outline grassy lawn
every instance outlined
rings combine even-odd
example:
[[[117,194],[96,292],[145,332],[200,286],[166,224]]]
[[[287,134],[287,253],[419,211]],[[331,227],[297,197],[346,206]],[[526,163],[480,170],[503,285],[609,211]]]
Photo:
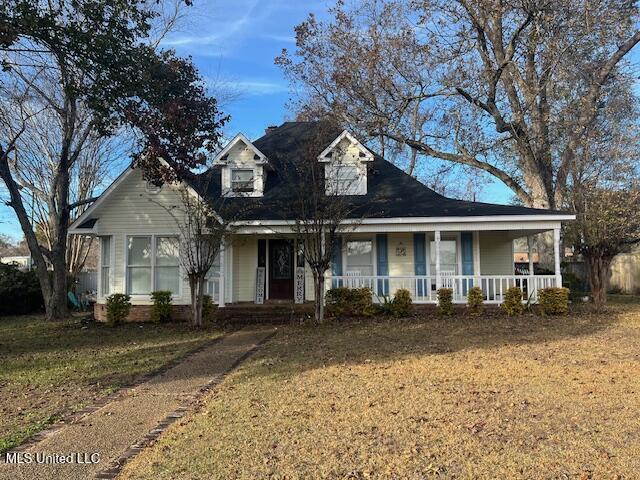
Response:
[[[278,335],[228,377],[222,385],[208,396],[200,411],[173,425],[154,446],[144,451],[125,468],[123,478],[290,478],[424,478],[432,476],[451,478],[634,478],[640,471],[640,305],[612,305],[608,314],[598,315],[580,312],[561,318],[522,317],[517,320],[495,317],[356,323],[316,327],[294,326],[282,328]]]
[[[0,452],[5,451],[64,415],[77,410],[146,374],[159,368],[220,334],[217,330],[196,331],[183,324],[144,325],[130,324],[113,328],[98,324],[84,325],[78,318],[62,322],[45,322],[42,316],[0,317]]]

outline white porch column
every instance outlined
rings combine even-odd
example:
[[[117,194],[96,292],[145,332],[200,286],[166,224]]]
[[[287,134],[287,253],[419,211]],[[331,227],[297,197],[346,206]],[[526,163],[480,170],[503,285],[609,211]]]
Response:
[[[528,259],[528,291],[527,295],[532,298],[537,299],[537,288],[534,275],[535,275],[533,257],[533,238],[530,234],[528,237],[527,235]]]
[[[554,271],[556,279],[556,287],[562,287],[562,279],[560,267],[560,228],[554,228],[554,260],[555,266]]]
[[[440,254],[440,250],[441,232],[437,229],[434,233],[435,249],[435,257],[436,279],[436,290],[439,290],[442,286],[441,275]]]
[[[331,268],[325,272],[325,283],[324,287],[325,292],[330,289],[332,285],[331,280]],[[321,254],[321,258],[323,258],[326,250],[326,238],[323,231],[321,234],[320,244]],[[325,298],[322,299],[323,306],[325,303]]]
[[[219,259],[220,268],[219,281],[219,299],[218,306],[221,308],[225,307],[225,297],[226,293],[225,288],[226,278],[226,263],[225,246],[223,241],[220,246]]]
[[[480,249],[480,231],[473,231],[473,260],[474,264],[473,268],[474,274],[474,286],[482,288],[481,281],[481,272]]]

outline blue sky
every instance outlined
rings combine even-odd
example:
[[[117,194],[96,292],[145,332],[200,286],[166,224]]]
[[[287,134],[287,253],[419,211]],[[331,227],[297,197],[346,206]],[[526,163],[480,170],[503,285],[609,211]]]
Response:
[[[191,56],[205,78],[213,85],[221,85],[238,93],[238,98],[223,106],[226,113],[232,116],[226,131],[229,136],[242,131],[250,138],[259,138],[267,125],[277,125],[288,119],[291,115],[286,106],[289,95],[288,85],[279,68],[274,65],[274,59],[283,49],[295,47],[293,28],[307,17],[309,12],[314,12],[321,18],[333,1],[324,0],[194,0],[195,6],[185,11],[186,17],[179,29],[168,36],[162,44],[166,47],[174,48],[179,54]],[[19,240],[23,236],[12,210],[0,204],[0,232]],[[498,181],[485,187],[478,200],[499,203],[508,203],[512,193]]]

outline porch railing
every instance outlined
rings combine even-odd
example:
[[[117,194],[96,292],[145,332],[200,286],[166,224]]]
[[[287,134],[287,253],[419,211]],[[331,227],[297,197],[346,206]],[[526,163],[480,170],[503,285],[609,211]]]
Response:
[[[485,302],[497,304],[502,303],[507,290],[514,286],[522,289],[524,298],[533,303],[538,302],[538,293],[540,289],[556,286],[556,275],[534,275],[530,276],[514,275],[482,275],[478,276],[452,275],[444,275],[440,277],[440,286],[436,284],[437,279],[435,275],[429,276],[349,276],[331,276],[330,281],[330,288],[342,287],[353,288],[370,288],[374,294],[374,301],[381,299],[385,296],[393,296],[398,289],[405,289],[411,292],[413,303],[437,303],[437,288],[451,288],[453,292],[453,302],[458,303],[466,303],[468,291],[475,286],[481,286]]]

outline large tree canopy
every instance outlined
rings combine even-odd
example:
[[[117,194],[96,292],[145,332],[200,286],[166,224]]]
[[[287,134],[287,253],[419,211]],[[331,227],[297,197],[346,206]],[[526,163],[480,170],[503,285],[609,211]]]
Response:
[[[295,85],[303,87],[297,110],[304,116],[329,114],[385,147],[403,145],[422,155],[481,170],[505,183],[525,205],[558,209],[567,203],[567,186],[578,163],[588,160],[584,153],[585,142],[598,137],[598,122],[606,122],[607,104],[629,95],[634,78],[625,57],[640,40],[637,27],[638,9],[635,1],[585,0],[361,0],[354,2],[339,1],[325,22],[312,15],[296,28],[296,51],[283,53],[276,59]]]
[[[0,173],[8,192],[8,204],[15,212],[34,260],[45,300],[48,318],[60,318],[66,315],[67,233],[73,210],[91,202],[91,197],[71,202],[73,184],[72,173],[85,153],[90,139],[112,136],[125,126],[136,134],[135,164],[145,169],[147,177],[158,182],[186,175],[190,169],[204,163],[203,151],[214,149],[218,139],[218,129],[226,120],[219,115],[216,101],[207,96],[201,78],[189,59],[180,59],[172,52],[158,52],[150,34],[153,23],[159,16],[158,0],[7,0],[0,4]],[[47,219],[47,245],[43,246],[38,240],[26,199],[25,189],[35,191],[25,180],[45,171],[46,188],[40,188]],[[44,118],[53,119],[55,128],[45,131],[48,155],[40,159],[45,165],[21,161],[34,137],[45,139],[41,132]],[[54,268],[50,275],[47,270],[47,262]],[[161,165],[159,155],[166,163]]]

